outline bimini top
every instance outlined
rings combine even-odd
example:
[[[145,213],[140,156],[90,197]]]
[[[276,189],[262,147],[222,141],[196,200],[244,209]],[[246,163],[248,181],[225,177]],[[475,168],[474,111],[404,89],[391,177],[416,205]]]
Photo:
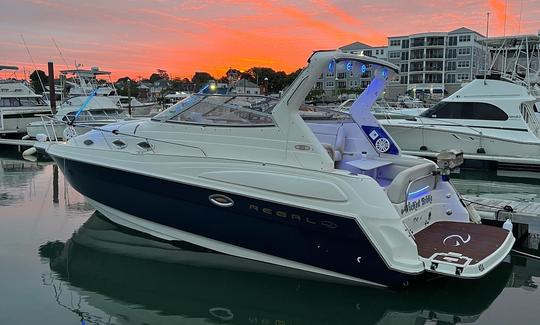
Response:
[[[154,121],[205,125],[232,126],[275,126],[280,111],[293,112],[297,113],[306,96],[323,73],[335,75],[342,73],[372,77],[379,76],[386,80],[391,75],[398,72],[398,67],[388,62],[368,56],[346,53],[339,51],[316,51],[308,60],[309,64],[289,88],[282,98],[278,98],[255,95],[235,94],[225,94],[197,93],[179,102],[153,118]]]

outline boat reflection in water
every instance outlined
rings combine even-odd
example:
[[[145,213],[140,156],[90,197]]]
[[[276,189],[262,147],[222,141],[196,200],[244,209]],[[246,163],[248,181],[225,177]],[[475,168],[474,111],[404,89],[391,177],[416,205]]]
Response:
[[[40,256],[49,260],[52,275],[43,275],[44,284],[50,285],[58,303],[76,313],[89,323],[152,324],[194,322],[198,324],[218,323],[283,325],[288,324],[344,324],[348,323],[379,324],[383,323],[422,324],[431,319],[453,324],[474,322],[487,309],[509,281],[512,265],[504,262],[482,279],[466,281],[449,278],[434,279],[413,288],[399,291],[316,280],[311,273],[301,273],[285,268],[217,253],[182,242],[165,242],[114,224],[97,212],[65,243],[58,241],[46,243],[40,247]]]

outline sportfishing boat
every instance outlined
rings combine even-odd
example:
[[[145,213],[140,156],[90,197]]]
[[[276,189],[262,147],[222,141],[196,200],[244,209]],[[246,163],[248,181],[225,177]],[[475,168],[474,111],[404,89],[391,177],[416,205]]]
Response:
[[[68,96],[70,98],[80,96],[87,96],[94,92],[98,96],[109,97],[119,108],[123,108],[127,113],[130,106],[131,108],[131,115],[141,117],[150,115],[153,109],[159,108],[156,102],[142,103],[134,97],[123,96],[119,95],[110,77],[112,72],[100,70],[97,66],[90,69],[83,69],[79,68],[70,70],[63,70],[59,72],[65,77],[60,80],[65,80]],[[105,80],[98,80],[98,77],[108,77],[108,82]]]
[[[21,134],[26,133],[26,125],[31,122],[40,120],[39,114],[50,114],[51,110],[47,103],[37,94],[33,91],[25,81],[9,78],[11,79],[0,80],[0,134]],[[15,71],[19,69],[14,66],[6,66],[0,65],[0,70],[10,70]]]
[[[504,164],[521,165],[540,165],[540,123],[534,110],[535,97],[530,94],[526,88],[520,85],[502,80],[476,79],[439,103],[416,117],[412,117],[404,120],[384,120],[380,122],[384,127],[397,142],[401,149],[408,153],[423,156],[434,157],[442,150],[452,148],[459,148],[464,152],[464,159],[494,161]]]
[[[40,121],[32,122],[26,126],[28,136],[32,138],[38,138],[41,133],[49,139],[54,140],[65,139],[88,132],[94,127],[101,127],[105,125],[117,122],[121,120],[128,119],[129,117],[123,108],[119,108],[112,100],[107,97],[95,96],[83,96],[73,97],[67,100],[60,105],[56,114],[52,116],[48,115],[42,115]]]
[[[500,263],[510,251],[515,240],[511,232],[506,229],[473,223],[477,216],[463,204],[447,177],[448,168],[459,164],[460,154],[440,160],[441,167],[425,159],[401,155],[399,148],[370,112],[370,108],[398,68],[393,64],[371,57],[335,51],[318,51],[311,56],[306,67],[280,99],[254,95],[197,93],[150,119],[111,124],[73,138],[65,143],[38,143],[39,149],[44,150],[55,160],[75,189],[86,197],[95,208],[116,223],[169,241],[180,240],[222,253],[351,281],[394,286],[406,285],[426,272],[461,278],[480,278]],[[352,66],[356,70],[372,69],[373,80],[352,106],[348,118],[306,123],[299,114],[299,109],[320,75],[328,69],[346,69]]]

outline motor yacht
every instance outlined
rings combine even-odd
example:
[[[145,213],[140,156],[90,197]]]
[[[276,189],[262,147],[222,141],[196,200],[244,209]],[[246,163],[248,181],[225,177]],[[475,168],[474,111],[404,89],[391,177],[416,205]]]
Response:
[[[0,134],[22,134],[26,133],[26,125],[31,122],[40,120],[39,114],[50,114],[51,110],[47,103],[42,99],[40,95],[36,94],[25,81],[9,78],[11,79],[0,80]],[[0,65],[0,70],[10,70],[15,71],[19,68],[12,66],[4,66]]]
[[[93,96],[79,96],[70,98],[60,105],[55,115],[42,115],[40,121],[32,122],[26,126],[27,134],[32,138],[38,138],[40,133],[44,135],[49,139],[56,140],[65,139],[88,132],[94,127],[100,127],[129,118],[125,110],[117,106],[114,101],[107,97]]]
[[[96,96],[101,96],[110,98],[119,108],[123,108],[127,112],[131,105],[131,116],[144,117],[150,116],[153,110],[157,110],[158,104],[155,102],[142,103],[134,97],[123,96],[119,95],[110,78],[111,72],[102,70],[97,67],[93,67],[90,69],[83,69],[79,68],[71,70],[63,70],[59,72],[65,76],[68,98],[80,96],[87,96],[95,91]],[[108,82],[101,82],[96,78],[105,76],[109,78]]]
[[[465,159],[493,161],[503,164],[540,166],[540,123],[534,110],[535,97],[530,94],[526,88],[518,84],[501,80],[477,79],[472,81],[452,95],[444,99],[438,104],[422,113],[417,117],[413,117],[403,120],[384,120],[380,122],[384,127],[397,142],[401,149],[408,153],[423,156],[433,157],[442,150],[452,148],[458,148],[463,151]]]
[[[72,186],[87,198],[95,208],[115,223],[170,241],[182,240],[217,252],[349,281],[379,285],[398,286],[407,285],[429,273],[468,279],[482,277],[498,265],[510,251],[515,240],[511,232],[506,229],[473,223],[475,216],[463,203],[447,177],[448,171],[425,159],[402,155],[400,149],[372,115],[370,108],[398,69],[395,65],[372,57],[335,51],[317,51],[308,59],[308,64],[281,98],[236,94],[197,93],[150,119],[111,124],[75,137],[64,143],[37,143],[38,149],[46,151],[57,163]],[[373,80],[352,106],[347,117],[307,123],[300,117],[299,110],[320,75],[330,68],[344,70],[352,65],[354,69],[372,71]]]

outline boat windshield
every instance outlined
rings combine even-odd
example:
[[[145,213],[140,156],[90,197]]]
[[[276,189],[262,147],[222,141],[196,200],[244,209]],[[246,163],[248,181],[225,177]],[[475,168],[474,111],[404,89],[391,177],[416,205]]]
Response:
[[[271,115],[271,111],[278,102],[277,98],[253,95],[221,94],[193,94],[193,95],[181,101],[154,117],[153,120],[165,122],[187,123],[209,125],[238,126],[262,126],[275,125]]]

